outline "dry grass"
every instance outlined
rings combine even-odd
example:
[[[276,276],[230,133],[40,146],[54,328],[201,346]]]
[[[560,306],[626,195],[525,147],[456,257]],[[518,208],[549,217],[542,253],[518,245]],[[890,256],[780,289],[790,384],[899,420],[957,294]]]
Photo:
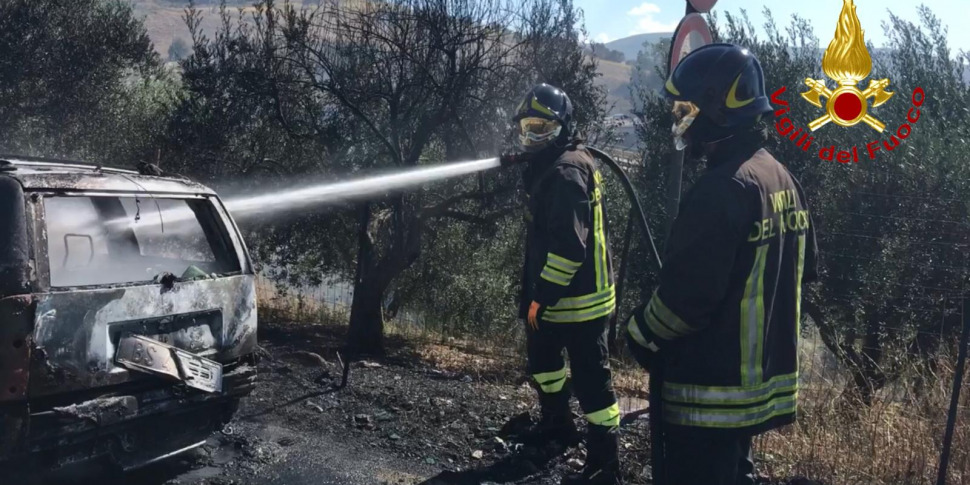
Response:
[[[757,446],[765,472],[774,477],[804,476],[830,484],[887,484],[899,485],[935,483],[942,440],[951,393],[955,357],[940,356],[936,374],[927,379],[928,385],[918,393],[913,391],[912,375],[880,391],[870,407],[855,405],[843,395],[846,378],[839,370],[815,367],[803,361],[803,389],[800,393],[799,419],[795,426],[767,434],[760,438]],[[957,484],[970,482],[970,431],[968,427],[967,394],[965,389],[954,438],[947,484]]]
[[[156,0],[134,0],[135,13],[138,17],[143,18],[149,35],[157,52],[166,58],[170,46],[175,39],[181,37],[191,45],[191,41],[188,29],[183,19],[184,9],[187,2]],[[202,29],[210,39],[214,37],[214,33],[222,26],[217,5],[197,6],[203,13]],[[241,8],[243,18],[249,20],[256,9],[250,5],[238,7],[230,6],[233,17],[238,16]],[[292,1],[293,5],[315,4],[315,2]]]
[[[349,320],[349,309],[339,306],[329,306],[310,295],[305,293],[288,291],[284,292],[279,290],[277,286],[264,278],[258,277],[256,283],[258,317],[263,321],[334,325],[345,325]]]
[[[879,392],[872,407],[851,406],[843,395],[847,377],[815,337],[803,340],[801,351],[802,382],[798,421],[795,425],[763,435],[756,442],[760,473],[778,479],[804,476],[825,484],[852,485],[908,485],[935,483],[956,358],[954,353],[939,357],[935,374],[925,380],[928,384],[919,391],[913,391],[913,374]],[[522,342],[505,338],[499,340],[461,339],[437,335],[433,332],[417,333],[408,325],[389,321],[387,334],[402,337],[422,360],[445,372],[472,376],[489,381],[520,384],[526,379]],[[258,288],[261,318],[282,321],[346,325],[347,312],[295,294],[280,293],[268,282],[261,280]],[[953,444],[947,484],[970,483],[970,379],[966,379]],[[626,412],[641,407],[646,396],[647,380],[643,372],[620,357],[614,361],[614,384]]]

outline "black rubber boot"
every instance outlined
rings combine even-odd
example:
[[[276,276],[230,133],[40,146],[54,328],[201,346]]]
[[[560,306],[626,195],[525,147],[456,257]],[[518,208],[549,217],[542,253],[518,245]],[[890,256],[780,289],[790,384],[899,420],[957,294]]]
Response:
[[[541,413],[540,421],[529,429],[515,436],[515,441],[528,445],[541,445],[553,442],[566,446],[575,446],[580,440],[579,433],[575,425],[569,405],[570,393],[565,389],[562,391],[551,394],[540,393],[539,397]]]
[[[568,475],[561,480],[560,485],[622,485],[622,478],[620,473],[618,451],[619,439],[616,427],[608,427],[589,424],[586,443],[587,458],[581,473]]]

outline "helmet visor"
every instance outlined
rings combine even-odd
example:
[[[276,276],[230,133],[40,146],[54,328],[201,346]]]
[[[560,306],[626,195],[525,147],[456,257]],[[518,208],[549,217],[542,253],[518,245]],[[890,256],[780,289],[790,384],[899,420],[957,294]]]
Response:
[[[562,126],[558,121],[535,117],[527,117],[519,120],[520,143],[524,147],[533,147],[543,145],[556,138],[561,132]]]
[[[685,135],[688,130],[700,113],[700,109],[694,103],[685,101],[675,101],[673,109],[674,122],[672,128],[672,133],[676,150],[680,151],[685,149],[687,146]]]

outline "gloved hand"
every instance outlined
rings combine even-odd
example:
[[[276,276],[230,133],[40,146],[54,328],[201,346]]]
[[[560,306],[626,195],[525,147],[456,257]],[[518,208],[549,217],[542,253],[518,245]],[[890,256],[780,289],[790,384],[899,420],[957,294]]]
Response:
[[[643,304],[634,309],[633,313],[627,322],[627,327],[626,338],[628,347],[631,353],[640,366],[649,372],[661,350],[660,345],[663,341],[654,335],[649,329],[644,319],[644,312],[647,304]]]
[[[538,320],[540,317],[541,310],[541,306],[538,302],[534,301],[530,305],[528,312],[527,322],[533,331],[538,331]]]

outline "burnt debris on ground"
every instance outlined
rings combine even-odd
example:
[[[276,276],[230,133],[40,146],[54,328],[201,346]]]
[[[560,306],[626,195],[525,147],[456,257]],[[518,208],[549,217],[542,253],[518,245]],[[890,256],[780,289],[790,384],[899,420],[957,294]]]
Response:
[[[580,469],[585,453],[582,448],[526,447],[507,438],[516,430],[529,425],[535,414],[535,394],[523,377],[523,363],[512,361],[487,365],[476,355],[442,345],[416,346],[391,337],[385,358],[354,361],[348,386],[340,390],[343,328],[301,324],[262,324],[260,330],[261,354],[256,391],[243,402],[233,422],[199,448],[167,462],[134,472],[116,483],[144,485],[354,484],[443,484],[488,483],[555,484],[565,474]],[[621,451],[628,483],[648,483],[644,470],[649,452],[646,442],[646,420],[636,419],[623,428]],[[114,481],[102,478],[97,484],[113,485]],[[582,425],[577,409],[577,424]]]

